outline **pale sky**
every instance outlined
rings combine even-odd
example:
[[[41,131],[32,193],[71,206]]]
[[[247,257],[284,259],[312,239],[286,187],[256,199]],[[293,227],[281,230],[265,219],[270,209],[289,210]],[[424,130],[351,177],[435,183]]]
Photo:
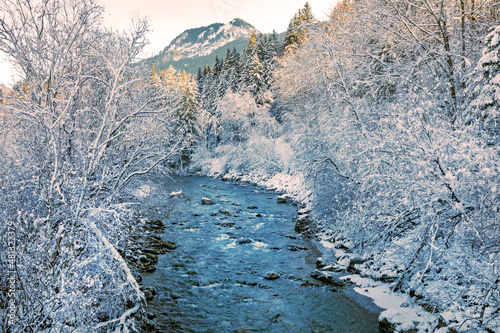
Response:
[[[213,23],[226,23],[235,18],[240,18],[255,26],[260,32],[269,33],[274,29],[278,32],[285,31],[290,20],[297,11],[302,8],[307,0],[161,0],[100,0],[106,9],[105,17],[107,22],[116,28],[123,29],[128,27],[132,16],[137,15],[147,17],[152,30],[147,37],[151,44],[145,49],[145,56],[150,56],[156,54],[169,44],[175,37],[187,29],[209,25]],[[337,0],[308,0],[317,19],[324,20]],[[0,83],[12,85],[12,70],[0,53]]]

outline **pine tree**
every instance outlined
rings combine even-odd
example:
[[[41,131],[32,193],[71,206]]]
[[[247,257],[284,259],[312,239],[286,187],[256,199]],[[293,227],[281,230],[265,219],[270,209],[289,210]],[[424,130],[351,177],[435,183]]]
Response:
[[[259,59],[257,53],[254,53],[248,68],[247,81],[246,83],[248,91],[258,100],[260,96],[260,94],[263,90],[264,85],[263,78],[263,66]]]
[[[308,24],[314,23],[315,19],[310,6],[307,1],[304,8],[299,10],[294,16],[290,22],[285,37],[284,48],[287,49],[293,46],[297,46],[306,38],[308,28],[307,25]]]
[[[248,42],[245,52],[249,55],[253,55],[256,50],[257,44],[257,36],[253,30],[252,33],[248,41]]]
[[[177,98],[175,101],[175,111],[176,133],[180,134],[184,139],[184,144],[186,147],[190,147],[194,145],[199,135],[198,116],[200,111],[198,90],[195,82],[190,75],[189,75],[184,71],[176,78],[178,79],[179,93]]]
[[[233,50],[228,50],[226,57],[224,61],[223,70],[223,78],[225,85],[226,90],[230,88],[232,92],[236,92],[239,90],[240,82],[241,71],[240,62],[240,56],[238,51],[234,47]]]
[[[466,121],[469,123],[477,123],[486,130],[491,137],[489,138],[498,144],[500,136],[500,41],[500,26],[497,26],[485,39],[485,47],[483,51],[483,55],[480,59],[476,68],[474,78],[472,95],[473,97],[471,105],[466,114]]]

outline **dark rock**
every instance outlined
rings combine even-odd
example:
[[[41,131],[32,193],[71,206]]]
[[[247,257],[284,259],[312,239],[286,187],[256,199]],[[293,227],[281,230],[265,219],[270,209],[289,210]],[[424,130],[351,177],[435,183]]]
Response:
[[[316,262],[316,266],[317,268],[321,268],[326,267],[326,265],[323,258],[319,257],[320,258],[317,258]]]
[[[154,254],[156,255],[161,254],[161,250],[153,249],[144,249],[144,253],[149,254]]]
[[[222,208],[221,209],[220,207],[219,212],[227,216],[230,216],[234,214],[230,211],[226,209]]]
[[[379,321],[379,333],[391,333],[396,332],[396,328],[395,324],[392,323],[387,320],[387,318],[382,319],[384,320]]]
[[[150,301],[153,300],[154,296],[152,292],[148,290],[145,290],[143,291],[146,301]]]
[[[343,250],[347,252],[350,252],[350,250],[348,246],[345,246],[347,245],[343,243],[339,243],[338,246],[335,246],[339,249]]]
[[[258,217],[262,217],[263,215],[260,213],[258,213],[254,216]]]
[[[157,263],[158,261],[158,255],[156,254],[152,254],[146,253],[146,255],[145,256],[154,263]]]
[[[310,281],[306,280],[304,281],[299,285],[302,287],[309,287],[314,286],[312,287],[316,287],[318,286]]]
[[[146,312],[146,314],[145,314],[147,318],[151,320],[155,318],[156,316],[156,315],[150,312]]]
[[[248,209],[257,209],[258,207],[254,205],[251,205],[246,208]]]
[[[301,247],[293,245],[289,245],[288,248],[291,251],[296,251],[305,250],[309,250],[305,247]]]
[[[360,273],[359,269],[355,268],[355,265],[361,264],[365,262],[367,260],[363,260],[362,258],[357,257],[351,259],[348,266],[347,271],[353,273],[358,274]]]
[[[275,272],[266,272],[264,276],[264,279],[271,280],[275,280],[279,278],[280,278],[280,274]]]
[[[144,332],[153,332],[155,330],[155,326],[154,323],[148,320],[143,320],[142,323],[142,328]]]
[[[166,248],[170,250],[173,250],[177,248],[178,246],[177,244],[171,241],[164,241],[162,245]]]
[[[378,279],[381,281],[387,283],[391,283],[397,280],[397,277],[389,276],[386,274],[382,274],[382,276]]]
[[[242,239],[238,241],[237,240],[237,244],[248,244],[253,242],[253,240],[249,239]]]
[[[277,197],[277,203],[286,203],[288,198],[286,197],[288,196],[282,195],[281,195]]]
[[[144,265],[144,268],[140,270],[141,272],[146,273],[152,273],[156,271],[156,267],[153,265]]]
[[[321,281],[332,285],[336,287],[342,287],[347,286],[345,282],[331,275],[330,275],[326,272],[315,270],[315,271],[311,273],[311,277]]]
[[[164,223],[160,220],[154,220],[156,221],[152,221],[148,222],[151,228],[156,229],[164,229],[165,227]]]
[[[212,200],[208,198],[202,198],[202,204],[205,205],[210,205],[214,204]]]
[[[298,234],[299,233],[309,232],[313,222],[308,216],[301,216],[294,221],[296,221],[295,226],[295,230]]]

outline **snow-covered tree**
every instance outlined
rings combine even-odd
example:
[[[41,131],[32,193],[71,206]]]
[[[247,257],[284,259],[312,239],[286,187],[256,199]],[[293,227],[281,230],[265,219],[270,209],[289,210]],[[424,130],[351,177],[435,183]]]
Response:
[[[103,8],[94,0],[51,0],[35,1],[21,0],[17,1],[0,1],[0,50],[10,55],[23,78],[10,103],[1,107],[8,116],[3,118],[0,135],[3,142],[1,171],[3,198],[0,208],[3,215],[16,224],[19,249],[17,271],[19,292],[16,299],[18,317],[12,331],[42,331],[52,324],[52,329],[90,331],[130,330],[134,325],[133,315],[141,306],[143,294],[118,250],[123,250],[124,239],[138,226],[134,222],[134,211],[118,201],[121,191],[134,176],[145,173],[178,151],[174,134],[168,125],[168,107],[158,105],[164,96],[150,89],[148,69],[138,67],[138,57],[146,41],[147,21],[137,19],[129,32],[117,33],[102,24]],[[6,223],[0,226],[2,235],[6,234]],[[1,242],[0,251],[4,252],[6,241]],[[6,276],[2,274],[0,282],[4,287]],[[5,295],[1,294],[1,303],[6,304]]]
[[[478,62],[474,79],[472,83],[472,101],[466,116],[465,121],[469,123],[478,123],[487,133],[491,142],[495,144],[499,144],[500,132],[500,58],[499,54],[500,50],[500,26],[497,26],[488,34],[485,40],[485,46],[482,56]]]
[[[285,50],[294,46],[296,47],[304,40],[307,35],[308,28],[308,24],[314,23],[315,19],[311,7],[307,1],[305,6],[296,13],[290,22],[286,32],[284,43],[284,48]]]

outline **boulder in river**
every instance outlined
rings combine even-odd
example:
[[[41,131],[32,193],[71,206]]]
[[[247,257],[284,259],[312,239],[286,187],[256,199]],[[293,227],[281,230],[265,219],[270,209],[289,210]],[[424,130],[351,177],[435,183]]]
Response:
[[[271,272],[266,272],[264,276],[264,279],[271,280],[275,280],[279,278],[280,278],[280,274],[275,272],[269,271]]]
[[[152,286],[143,286],[140,288],[143,293],[144,293],[146,301],[150,301],[153,299],[157,292],[156,288]]]
[[[295,231],[298,233],[310,232],[310,228],[313,223],[313,222],[309,217],[308,215],[301,215],[303,216],[299,216],[295,221]]]
[[[323,268],[327,266],[323,258],[319,257],[318,259],[317,257],[316,263],[316,267],[319,268]]]
[[[293,245],[289,245],[288,248],[291,251],[296,251],[305,250],[309,250],[305,247],[301,247]]]
[[[251,210],[256,209],[258,208],[258,207],[254,205],[250,205],[246,208],[249,209],[253,209]]]
[[[288,198],[287,197],[286,195],[281,195],[277,197],[277,203],[286,203]]]
[[[204,197],[203,199],[202,197],[202,204],[205,205],[210,205],[214,204],[212,200],[208,198]]]
[[[321,281],[332,285],[336,287],[343,287],[347,284],[345,282],[328,273],[323,271],[315,270],[315,271],[311,273],[311,277]]]
[[[253,242],[253,240],[251,239],[242,239],[238,241],[237,240],[237,244],[249,244]]]
[[[234,213],[226,209],[221,207],[219,210],[219,212],[227,216],[231,216],[235,214]]]

